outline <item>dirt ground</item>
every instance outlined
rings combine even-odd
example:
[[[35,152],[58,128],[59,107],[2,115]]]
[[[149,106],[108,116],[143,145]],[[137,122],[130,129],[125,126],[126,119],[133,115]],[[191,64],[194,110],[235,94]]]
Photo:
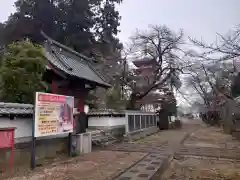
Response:
[[[23,180],[104,180],[113,179],[140,160],[150,152],[149,149],[166,144],[166,151],[179,152],[182,147],[188,150],[184,154],[177,154],[170,157],[170,164],[166,167],[165,172],[155,174],[154,180],[206,180],[240,180],[240,161],[234,160],[236,155],[232,154],[235,157],[231,159],[224,159],[205,157],[194,154],[194,156],[190,156],[189,149],[196,146],[202,150],[209,148],[213,150],[212,154],[218,149],[233,149],[239,152],[240,150],[240,142],[235,140],[232,136],[223,133],[219,128],[209,127],[202,125],[199,126],[199,122],[195,121],[189,121],[186,126],[179,130],[175,130],[161,131],[156,134],[137,141],[133,142],[135,148],[127,152],[121,151],[100,150],[70,159],[58,160],[52,164],[47,164],[42,167],[38,167],[33,172],[27,169],[14,172],[12,177],[7,176],[7,173],[0,175],[0,179]],[[137,152],[144,146],[146,153]],[[160,152],[163,146],[160,146],[160,149],[153,153],[162,153]],[[178,143],[178,147],[174,145]],[[183,143],[182,139],[186,140]],[[234,151],[228,151],[231,153]],[[196,124],[198,128],[196,129]],[[133,146],[128,146],[132,148]]]
[[[166,137],[162,135],[160,134],[162,133],[156,133],[158,134],[154,134],[150,136],[148,136],[146,137],[132,142],[132,143],[137,144],[147,144],[145,143],[152,144],[157,144],[155,143],[161,144],[165,142],[166,142]]]
[[[67,161],[61,162],[56,163],[45,167],[38,168],[33,172],[25,170],[24,172],[14,173],[14,177],[10,178],[3,174],[0,179],[23,180],[83,180],[100,180],[111,179],[136,162],[147,154],[135,152],[134,153],[126,152],[102,151],[97,151],[83,156],[77,157]]]
[[[240,162],[227,160],[225,159],[204,158],[194,157],[185,157],[178,159],[174,159],[171,163],[169,167],[165,172],[162,177],[162,180],[240,180]]]
[[[214,127],[205,127],[200,129],[191,135],[184,143],[185,146],[193,146],[204,147],[221,148],[225,148],[232,149],[236,148],[240,149],[240,142],[234,139],[231,135],[223,133],[223,132],[220,128]]]
[[[178,156],[174,158],[171,162],[169,166],[162,176],[162,180],[240,180],[240,161],[227,159],[212,158],[200,156],[192,156],[186,155],[184,156]],[[198,130],[190,135],[184,142],[182,146],[187,147],[209,148],[218,149],[231,149],[240,150],[240,142],[236,140],[230,135],[223,133],[221,129],[216,127],[210,127],[204,126]],[[212,153],[214,156],[214,151]]]

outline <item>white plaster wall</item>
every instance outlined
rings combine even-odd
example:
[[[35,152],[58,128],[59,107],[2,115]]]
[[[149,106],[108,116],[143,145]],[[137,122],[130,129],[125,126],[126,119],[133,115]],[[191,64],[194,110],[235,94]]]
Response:
[[[0,128],[15,127],[15,143],[27,142],[31,141],[32,133],[32,118],[20,118],[16,117],[15,119],[11,120],[7,117],[0,117]],[[89,127],[109,127],[120,126],[125,125],[125,117],[89,117],[89,121],[88,123]],[[60,138],[68,136],[68,134],[62,134],[60,135],[50,136],[39,138],[37,139],[43,139]]]
[[[5,117],[0,117],[0,128],[15,127],[15,135],[14,133],[15,139],[15,143],[17,143],[30,142],[32,139],[32,118],[16,118],[12,120],[9,119],[11,118]],[[68,134],[61,134],[59,135],[49,136],[38,138],[39,139],[45,139],[58,138],[62,138],[68,136]]]
[[[110,120],[108,120],[109,122],[109,126],[120,126],[125,125],[125,117],[106,117]]]
[[[104,117],[89,117],[88,120],[88,126],[91,127],[100,127],[103,126],[101,127],[108,126],[109,126],[108,118]]]
[[[30,137],[32,134],[32,119],[30,118],[16,118],[13,120],[8,119],[10,118],[4,117],[0,117],[0,128],[13,127],[15,127],[15,138],[19,138]]]
[[[125,125],[125,117],[89,117],[88,120],[88,126],[91,127],[109,127],[116,126]]]

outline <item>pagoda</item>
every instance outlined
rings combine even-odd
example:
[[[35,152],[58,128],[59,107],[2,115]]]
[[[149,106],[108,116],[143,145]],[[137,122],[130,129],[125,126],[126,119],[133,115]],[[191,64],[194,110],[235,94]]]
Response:
[[[132,61],[132,63],[137,67],[136,72],[138,75],[140,79],[138,79],[138,86],[143,87],[147,85],[152,83],[154,79],[154,73],[156,66],[157,68],[157,63],[154,59],[144,58],[144,59]],[[161,105],[161,99],[160,94],[157,93],[153,91],[154,92],[150,92],[147,96],[140,100],[141,108],[142,110],[147,111],[156,111]]]
[[[144,58],[144,59],[132,61],[132,63],[137,67],[136,72],[139,76],[138,83],[139,86],[145,86],[146,84],[150,84],[154,79],[154,69],[156,68],[157,64],[157,63],[154,59]]]

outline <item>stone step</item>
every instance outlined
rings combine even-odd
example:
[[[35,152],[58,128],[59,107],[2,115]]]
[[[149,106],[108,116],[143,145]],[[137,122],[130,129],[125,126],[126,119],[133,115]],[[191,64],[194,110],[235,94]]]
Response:
[[[102,131],[103,130],[97,130],[96,132],[95,130],[93,134],[92,132],[92,141],[94,145],[98,145],[103,146],[110,144],[112,144],[118,140],[110,134],[110,133]]]

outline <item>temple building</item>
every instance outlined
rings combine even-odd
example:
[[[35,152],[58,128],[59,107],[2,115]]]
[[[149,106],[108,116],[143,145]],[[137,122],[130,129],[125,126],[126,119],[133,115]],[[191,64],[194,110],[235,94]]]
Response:
[[[79,113],[84,112],[84,108],[85,98],[88,92],[93,89],[97,87],[109,88],[111,85],[107,83],[105,79],[94,67],[93,60],[85,56],[62,44],[52,39],[42,32],[42,35],[45,37],[46,41],[44,45],[44,52],[48,62],[46,69],[46,73],[44,74],[44,78],[47,82],[51,84],[51,92],[55,94],[59,94],[63,95],[74,96],[75,107]]]

